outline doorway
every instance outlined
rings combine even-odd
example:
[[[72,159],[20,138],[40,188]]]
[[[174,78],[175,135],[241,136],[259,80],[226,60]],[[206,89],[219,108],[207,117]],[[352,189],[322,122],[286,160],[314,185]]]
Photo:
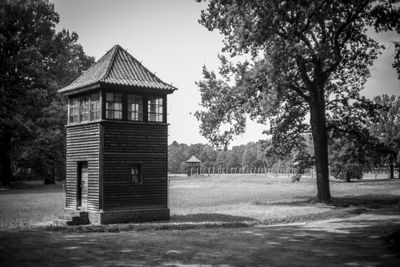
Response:
[[[88,164],[87,160],[82,162],[78,162],[77,185],[77,208],[83,210],[87,210],[88,189]]]

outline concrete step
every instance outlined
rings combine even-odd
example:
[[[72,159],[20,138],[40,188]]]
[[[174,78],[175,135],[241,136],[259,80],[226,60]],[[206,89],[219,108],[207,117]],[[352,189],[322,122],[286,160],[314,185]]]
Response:
[[[56,225],[65,225],[85,225],[90,224],[88,213],[89,212],[81,211],[67,211],[64,216],[65,217],[54,221]]]

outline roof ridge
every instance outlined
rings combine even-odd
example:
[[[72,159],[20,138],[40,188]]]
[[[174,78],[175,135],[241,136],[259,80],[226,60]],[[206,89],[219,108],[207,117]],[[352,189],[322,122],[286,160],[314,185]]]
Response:
[[[152,72],[146,67],[138,60],[132,55],[131,54],[127,52],[127,54],[134,62],[138,62],[136,63],[153,77],[151,78],[153,78],[157,81],[166,85],[172,86],[171,85],[163,81]]]
[[[193,155],[185,162],[200,162],[201,164],[201,160],[199,160],[195,155]]]
[[[107,69],[103,76],[99,80],[99,82],[104,81],[109,74],[111,70],[113,65],[115,64],[115,60],[114,60],[119,49],[123,49],[122,48],[120,45],[116,44],[111,50],[111,51],[113,54],[111,56],[110,62],[107,67]]]

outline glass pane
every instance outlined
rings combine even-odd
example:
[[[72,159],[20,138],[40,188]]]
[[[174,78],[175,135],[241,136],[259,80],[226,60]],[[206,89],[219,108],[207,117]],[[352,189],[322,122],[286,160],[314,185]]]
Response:
[[[120,111],[114,111],[114,119],[122,119],[122,112]]]
[[[98,111],[92,111],[91,114],[91,120],[96,120],[100,119],[100,112]]]
[[[113,93],[106,93],[106,101],[113,101],[114,100],[114,96]]]
[[[98,93],[93,93],[95,94],[91,94],[91,101],[99,101],[100,99],[100,94]]]
[[[76,99],[71,99],[69,108],[70,118],[70,123],[74,123],[78,122],[79,99],[75,98]]]
[[[122,94],[120,93],[114,93],[114,101],[117,102],[121,102],[122,100]]]
[[[122,94],[120,93],[107,93],[106,98],[106,118],[111,119],[122,119],[122,108],[123,110],[122,101]]]
[[[114,110],[122,110],[122,103],[120,103],[114,102]]]
[[[113,119],[113,111],[111,110],[107,110],[106,114],[106,118],[111,119]]]
[[[82,97],[80,103],[80,117],[81,121],[88,121],[89,119],[89,98],[87,97]]]
[[[135,166],[131,167],[131,182],[134,183],[140,183],[138,184],[142,183],[142,179],[141,174],[140,166]]]
[[[163,104],[163,99],[159,97],[150,97],[148,101],[148,113],[149,117],[148,120],[151,121],[159,122],[163,122],[163,107],[162,102]]]
[[[143,113],[143,100],[142,96],[134,95],[128,95],[128,119],[131,120],[143,120],[143,116],[139,113]]]
[[[106,102],[106,109],[113,109],[113,102]]]

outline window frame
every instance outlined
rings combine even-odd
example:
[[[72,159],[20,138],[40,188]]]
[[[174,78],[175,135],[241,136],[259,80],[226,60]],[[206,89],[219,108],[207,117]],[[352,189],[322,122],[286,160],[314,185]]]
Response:
[[[104,107],[105,113],[105,119],[116,120],[123,120],[123,113],[124,107],[123,94],[120,92],[105,92],[105,109]],[[116,95],[119,95],[120,97],[120,101],[115,101]],[[114,104],[120,104],[121,108],[122,109],[116,109],[116,105]],[[108,99],[108,95],[110,94],[112,95],[112,99],[110,102]],[[112,103],[112,108],[108,108],[108,104],[111,103]],[[112,112],[112,117],[110,117],[108,116],[110,111]],[[116,117],[116,112],[121,115],[117,118]]]
[[[90,107],[89,108],[90,121],[94,121],[101,120],[101,111],[102,107],[101,100],[101,93],[99,92],[95,92],[97,93],[91,93],[89,96]],[[96,103],[97,101],[97,109],[93,110],[92,107],[93,107],[93,103]],[[94,114],[98,114],[99,115],[95,117],[97,118],[94,118]],[[96,99],[94,98],[96,95]]]
[[[69,99],[68,112],[68,124],[75,124],[80,123],[80,97],[74,97]],[[76,117],[76,120],[72,120],[70,119],[74,117]],[[77,104],[75,105],[72,103],[76,102]]]
[[[145,121],[144,116],[145,118],[144,109],[144,102],[145,100],[143,95],[135,94],[127,94],[126,97],[126,103],[127,109],[126,107],[127,113],[127,121],[141,121],[141,122]],[[133,119],[132,117],[133,113],[137,115],[137,119]],[[132,98],[138,102],[130,102],[131,97]],[[133,111],[132,109],[132,105],[135,105],[135,109]]]
[[[68,97],[68,107],[67,105],[68,112],[68,117],[67,124],[70,125],[83,124],[98,121],[100,121],[102,117],[102,97],[100,91],[95,92],[78,96]],[[97,109],[92,110],[93,103],[97,103]],[[94,112],[96,112],[98,116],[94,116]],[[86,109],[85,113],[82,111]],[[72,105],[75,103],[77,105]],[[75,118],[72,120],[73,116]]]
[[[83,123],[91,121],[90,114],[90,106],[91,104],[90,99],[90,95],[84,95],[79,98],[79,120],[78,120],[81,124],[83,121]]]
[[[165,121],[165,98],[162,96],[158,96],[154,95],[152,96],[148,96],[146,100],[147,108],[146,106],[147,112],[147,121],[149,122],[164,123]],[[153,104],[149,103],[153,100],[157,101],[155,102],[157,103]],[[152,110],[152,106],[156,108],[154,112]],[[152,119],[152,116],[154,116],[155,120]],[[158,102],[159,100],[161,103]]]
[[[142,185],[143,183],[143,169],[141,164],[134,164],[130,165],[130,183],[136,185]],[[137,169],[137,175],[138,177],[137,182],[134,178],[134,173],[133,171],[136,167]]]

